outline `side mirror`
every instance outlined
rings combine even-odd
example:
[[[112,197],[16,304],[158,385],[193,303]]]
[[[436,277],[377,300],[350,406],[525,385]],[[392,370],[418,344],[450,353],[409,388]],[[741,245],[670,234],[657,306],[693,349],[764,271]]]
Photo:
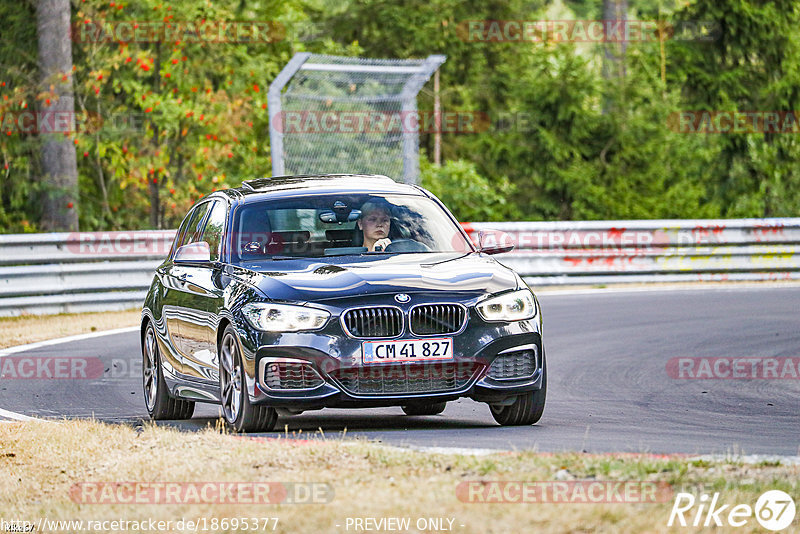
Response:
[[[479,231],[479,252],[491,255],[510,252],[515,248],[512,237],[505,232],[492,230],[488,231]]]
[[[176,252],[173,260],[175,263],[198,262],[210,262],[210,248],[208,243],[204,242],[195,242],[179,247]]]

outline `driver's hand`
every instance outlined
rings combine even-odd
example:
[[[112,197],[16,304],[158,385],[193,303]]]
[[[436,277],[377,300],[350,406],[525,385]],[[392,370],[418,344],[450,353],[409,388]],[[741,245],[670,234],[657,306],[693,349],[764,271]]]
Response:
[[[391,240],[388,238],[383,238],[377,241],[376,241],[373,247],[373,251],[379,251],[378,247],[382,247],[380,249],[381,251],[385,250],[388,245],[391,244]]]

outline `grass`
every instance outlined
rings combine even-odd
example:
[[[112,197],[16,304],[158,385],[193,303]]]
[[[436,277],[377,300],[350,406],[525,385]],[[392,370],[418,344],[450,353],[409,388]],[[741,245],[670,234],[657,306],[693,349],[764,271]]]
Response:
[[[0,349],[23,344],[74,335],[138,325],[140,321],[141,313],[140,309],[126,311],[64,314],[54,315],[28,315],[13,317],[0,317]]]
[[[462,482],[584,480],[665,482],[677,492],[684,488],[695,494],[720,492],[722,503],[754,505],[759,495],[768,489],[781,489],[796,497],[800,489],[800,466],[703,461],[671,456],[508,453],[485,456],[432,454],[321,435],[309,440],[248,438],[229,434],[215,427],[191,434],[149,424],[139,427],[111,425],[86,420],[55,423],[35,422],[0,424],[0,512],[4,520],[85,520],[118,519],[131,521],[259,517],[279,517],[276,532],[354,532],[353,518],[409,517],[413,528],[418,518],[451,518],[454,532],[498,533],[507,532],[654,532],[697,529],[666,528],[673,498],[654,504],[586,504],[582,503],[486,504],[461,502],[455,491]],[[334,494],[331,501],[312,504],[98,504],[75,502],[70,496],[77,484],[125,482],[294,482],[327,484]],[[722,527],[718,532],[756,532],[758,524],[752,517],[745,528]]]
[[[355,519],[397,517],[410,519],[413,533],[419,518],[451,518],[453,532],[473,533],[537,532],[628,532],[699,531],[693,528],[666,527],[674,498],[655,503],[601,504],[568,503],[486,504],[459,501],[457,488],[467,482],[538,481],[642,481],[669,484],[673,492],[686,491],[694,495],[720,493],[721,503],[754,505],[761,492],[774,489],[785,490],[800,504],[800,467],[770,459],[753,464],[672,456],[561,454],[538,454],[534,451],[485,455],[431,454],[319,434],[310,440],[249,438],[229,434],[220,427],[187,433],[150,424],[137,427],[78,421],[0,423],[0,521],[28,521],[38,526],[39,519],[72,520],[172,521],[173,531],[178,520],[206,520],[209,532],[246,531],[242,528],[213,528],[212,518],[279,518],[275,532],[356,532]],[[142,482],[220,483],[225,482],[311,482],[334,491],[332,500],[315,504],[95,504],[82,502],[74,493],[97,483]],[[64,336],[139,324],[139,310],[120,312],[0,318],[0,348]],[[764,532],[752,517],[745,528],[723,527],[716,532]],[[149,529],[106,523],[95,531],[145,531]],[[260,521],[257,530],[271,531],[275,523]],[[78,531],[75,525],[60,531]]]

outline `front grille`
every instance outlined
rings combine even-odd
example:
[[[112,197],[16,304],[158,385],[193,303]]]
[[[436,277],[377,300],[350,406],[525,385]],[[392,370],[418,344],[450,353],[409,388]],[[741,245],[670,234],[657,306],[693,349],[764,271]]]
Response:
[[[411,312],[410,317],[410,327],[412,332],[417,335],[424,335],[447,334],[458,332],[462,327],[466,319],[466,310],[461,306],[453,304],[426,304],[414,307]]]
[[[267,361],[264,367],[263,378],[263,384],[268,388],[274,390],[292,390],[313,389],[323,384],[323,380],[310,364],[299,362]]]
[[[332,375],[348,393],[382,395],[416,393],[428,393],[454,391],[466,386],[475,374],[477,367],[474,363],[448,363],[440,364],[390,365],[383,364],[365,367],[334,370]]]
[[[535,347],[530,349],[518,350],[499,355],[493,362],[490,367],[488,373],[488,377],[496,379],[511,379],[526,378],[532,376],[537,368],[537,350]]]
[[[402,332],[403,320],[403,315],[400,309],[392,307],[377,307],[353,309],[346,311],[343,316],[344,325],[348,333],[354,337],[369,338],[382,338],[399,336]]]

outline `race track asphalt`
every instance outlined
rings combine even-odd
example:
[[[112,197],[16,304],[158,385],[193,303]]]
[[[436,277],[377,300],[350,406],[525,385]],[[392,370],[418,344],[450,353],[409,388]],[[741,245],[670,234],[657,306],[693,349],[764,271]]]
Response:
[[[541,293],[549,386],[545,415],[539,424],[526,427],[499,427],[492,418],[487,405],[468,400],[452,401],[441,416],[408,417],[398,408],[351,410],[328,409],[280,419],[280,434],[314,434],[320,427],[328,439],[342,434],[398,445],[554,451],[800,455],[800,379],[674,379],[667,371],[667,361],[677,357],[800,357],[800,287],[762,287],[630,292]],[[137,424],[147,417],[141,389],[139,341],[135,331],[37,348],[8,357],[80,356],[100,359],[105,371],[93,380],[0,378],[0,409],[30,416],[51,418],[76,417]],[[189,431],[214,424],[218,411],[213,405],[199,405],[192,421],[168,423]]]

